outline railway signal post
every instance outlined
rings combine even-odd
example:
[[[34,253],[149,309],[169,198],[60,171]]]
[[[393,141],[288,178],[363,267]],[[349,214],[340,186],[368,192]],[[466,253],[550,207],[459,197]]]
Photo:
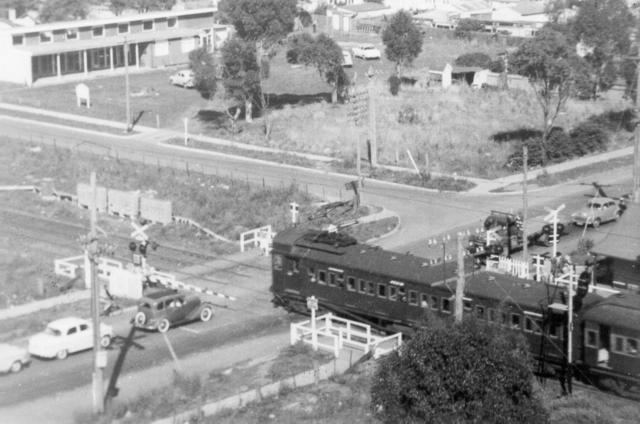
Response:
[[[312,346],[314,351],[318,350],[317,338],[316,321],[316,312],[318,308],[318,301],[315,296],[311,296],[307,298],[307,308],[311,310],[311,322],[312,342]]]
[[[546,207],[545,208],[549,213],[544,219],[545,222],[550,222],[553,226],[553,231],[551,236],[550,234],[550,238],[552,242],[553,249],[552,253],[552,257],[555,258],[557,254],[558,229],[557,225],[559,221],[558,215],[560,211],[565,208],[565,204],[561,204],[557,209],[553,209]]]

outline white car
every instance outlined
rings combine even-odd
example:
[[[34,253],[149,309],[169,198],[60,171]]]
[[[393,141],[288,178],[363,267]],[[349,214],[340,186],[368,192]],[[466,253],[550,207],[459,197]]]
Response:
[[[71,353],[93,348],[93,327],[91,322],[84,319],[73,317],[67,317],[50,322],[44,331],[29,338],[28,345],[28,351],[31,355],[40,357],[64,359]],[[100,326],[100,345],[104,348],[109,346],[114,336],[113,330],[111,326],[101,323]]]
[[[381,55],[380,51],[372,44],[364,44],[357,46],[352,49],[353,56],[357,58],[368,59],[380,59]]]
[[[23,348],[3,343],[0,346],[0,372],[6,373],[11,372],[16,373],[22,370],[22,368],[30,362],[30,356],[27,350]]]
[[[348,51],[344,50],[342,52],[343,57],[343,61],[342,66],[345,67],[351,67],[353,66],[353,62],[351,54]]]
[[[170,76],[169,80],[171,84],[181,86],[187,88],[193,88],[195,85],[195,75],[193,71],[189,69],[185,70],[182,70]]]

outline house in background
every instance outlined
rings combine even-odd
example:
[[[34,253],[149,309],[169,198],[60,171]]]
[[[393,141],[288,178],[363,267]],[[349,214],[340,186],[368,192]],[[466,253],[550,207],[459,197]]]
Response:
[[[101,19],[67,21],[24,27],[5,28],[0,30],[0,55],[3,65],[0,69],[0,81],[31,85],[37,82],[59,82],[82,79],[92,76],[123,72],[126,63],[134,70],[142,70],[187,63],[189,52],[198,47],[205,46],[212,50],[218,47],[229,35],[230,27],[214,24],[218,8],[205,8],[154,12]],[[125,43],[128,48],[128,62],[125,61]]]

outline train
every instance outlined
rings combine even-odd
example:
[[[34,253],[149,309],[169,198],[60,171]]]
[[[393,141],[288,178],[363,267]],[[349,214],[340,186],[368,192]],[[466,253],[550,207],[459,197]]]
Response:
[[[568,296],[565,288],[537,281],[476,269],[472,259],[465,262],[465,282],[462,313],[492,325],[519,332],[527,339],[539,375],[570,376],[627,397],[640,399],[640,294],[604,292],[589,290],[590,279],[581,278],[574,300],[573,331],[568,331]],[[306,297],[315,296],[321,309],[369,324],[384,332],[401,332],[410,336],[425,323],[425,317],[434,316],[445,318],[453,316],[457,274],[456,262],[433,263],[417,256],[388,251],[376,246],[360,243],[346,234],[294,227],[279,232],[272,242],[272,291],[274,305],[292,312],[307,314]],[[571,339],[572,359],[570,364],[567,357],[569,337]]]

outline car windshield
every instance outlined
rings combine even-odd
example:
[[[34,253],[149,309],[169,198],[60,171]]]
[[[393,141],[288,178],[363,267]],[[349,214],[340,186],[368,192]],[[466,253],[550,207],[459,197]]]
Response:
[[[61,331],[55,328],[47,326],[44,332],[44,333],[48,335],[55,336],[59,336],[61,335]]]

